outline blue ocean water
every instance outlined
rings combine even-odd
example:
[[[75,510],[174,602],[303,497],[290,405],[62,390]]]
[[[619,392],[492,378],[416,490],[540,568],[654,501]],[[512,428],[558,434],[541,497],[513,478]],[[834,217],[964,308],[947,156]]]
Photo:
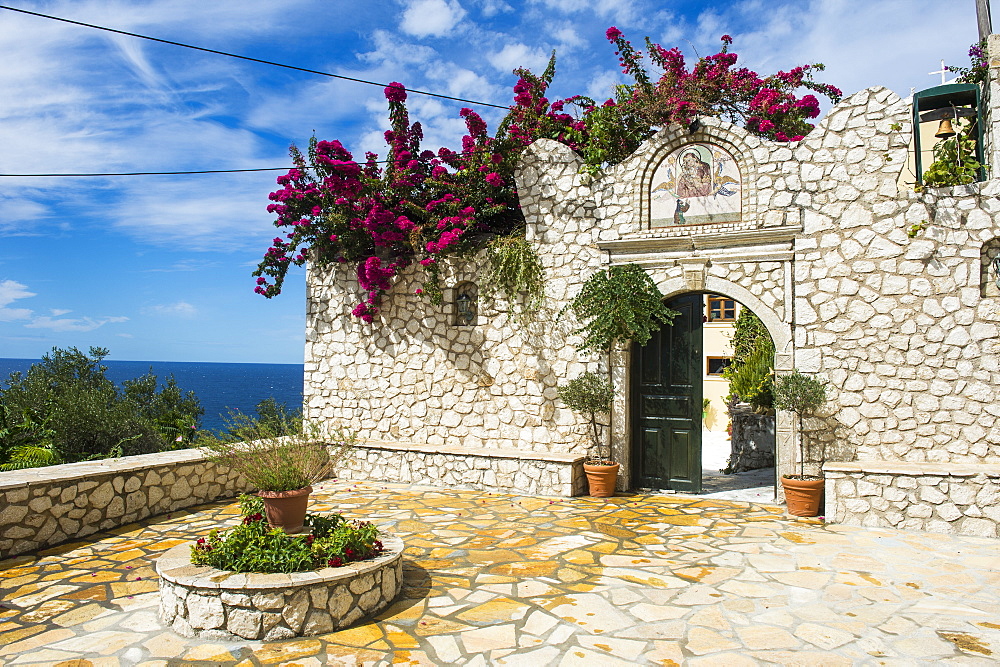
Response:
[[[303,364],[221,363],[105,360],[101,363],[107,367],[107,377],[117,383],[153,372],[161,382],[172,374],[182,390],[195,392],[205,411],[201,421],[201,428],[216,430],[225,427],[223,418],[232,408],[253,415],[255,404],[271,396],[294,411],[301,407],[303,398]],[[19,371],[23,372],[40,360],[0,358],[0,385],[4,385],[12,372]]]

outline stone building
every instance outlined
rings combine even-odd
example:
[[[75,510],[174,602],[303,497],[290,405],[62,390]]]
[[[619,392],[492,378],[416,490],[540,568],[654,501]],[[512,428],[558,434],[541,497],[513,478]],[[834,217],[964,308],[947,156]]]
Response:
[[[562,144],[544,139],[527,148],[516,178],[528,232],[546,270],[546,304],[537,317],[522,325],[509,303],[479,297],[471,322],[459,316],[457,296],[474,296],[482,262],[454,261],[443,270],[446,303],[438,308],[414,294],[423,277],[406,273],[386,300],[380,321],[368,326],[349,315],[359,289],[345,269],[309,270],[305,403],[308,418],[340,421],[367,439],[352,473],[372,479],[458,484],[531,493],[576,494],[584,491],[578,465],[588,445],[587,422],[559,402],[555,387],[589,370],[607,372],[606,360],[577,353],[574,321],[557,315],[592,273],[609,265],[635,263],[645,268],[674,307],[682,311],[705,293],[728,296],[760,316],[776,345],[775,372],[799,370],[829,381],[829,404],[804,426],[810,469],[827,473],[826,518],[835,521],[995,536],[1000,522],[1000,400],[1000,292],[990,264],[1000,252],[1000,180],[920,192],[900,185],[912,132],[912,109],[891,91],[876,86],[841,101],[800,143],[772,143],[710,117],[694,128],[666,127],[628,159],[594,179],[580,172],[581,160]],[[621,465],[620,487],[697,488],[692,461],[698,445],[681,426],[663,427],[670,383],[650,361],[661,347],[679,356],[700,345],[698,317],[691,316],[688,342],[677,343],[677,326],[665,328],[645,349],[617,349],[610,362],[617,395],[608,430]],[[790,415],[778,414],[777,472],[792,472],[799,438]],[[998,102],[998,59],[982,108],[991,159]],[[700,420],[700,389],[686,395]]]

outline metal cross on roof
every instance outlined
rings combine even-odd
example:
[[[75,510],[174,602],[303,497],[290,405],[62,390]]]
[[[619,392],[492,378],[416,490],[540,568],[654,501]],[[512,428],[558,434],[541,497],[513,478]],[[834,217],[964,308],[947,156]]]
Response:
[[[943,86],[946,82],[946,75],[949,71],[945,64],[945,62],[943,59],[940,61],[941,65],[941,69],[937,71],[933,71],[928,73],[929,75],[940,74],[941,76],[941,82]]]

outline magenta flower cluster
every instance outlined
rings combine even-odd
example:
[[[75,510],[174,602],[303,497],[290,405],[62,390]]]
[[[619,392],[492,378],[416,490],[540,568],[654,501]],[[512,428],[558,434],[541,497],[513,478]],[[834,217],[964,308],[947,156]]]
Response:
[[[276,225],[286,229],[284,237],[276,237],[257,270],[256,292],[269,298],[279,293],[289,266],[312,261],[321,265],[352,263],[363,297],[351,313],[368,323],[378,316],[383,296],[390,290],[395,277],[416,261],[433,271],[438,256],[462,251],[472,244],[470,237],[482,233],[506,231],[520,215],[513,183],[514,152],[488,133],[486,122],[470,108],[460,110],[468,131],[463,138],[461,152],[442,147],[436,152],[421,149],[422,132],[419,123],[410,123],[406,106],[406,89],[395,81],[384,89],[389,106],[391,129],[384,133],[389,152],[383,163],[372,153],[361,164],[337,141],[312,141],[306,155],[293,147],[291,154],[297,166],[276,180],[281,188],[271,193],[268,211],[277,215]]]
[[[843,93],[836,87],[813,81],[813,73],[825,69],[822,64],[805,65],[764,77],[746,68],[736,68],[737,54],[727,51],[733,40],[729,35],[722,35],[722,48],[718,53],[699,58],[689,69],[679,48],[667,49],[646,39],[649,59],[664,72],[656,82],[651,81],[642,64],[643,54],[635,50],[618,29],[610,28],[606,36],[616,47],[624,72],[636,78],[630,102],[650,125],[688,124],[700,115],[721,116],[727,120],[744,125],[749,131],[775,141],[797,141],[815,127],[806,120],[816,118],[820,111],[819,101],[812,93],[799,97],[794,93],[800,88],[806,88],[838,102]]]
[[[542,137],[558,141],[583,155],[589,168],[624,160],[656,127],[690,122],[701,115],[714,115],[742,124],[751,132],[777,141],[796,141],[814,127],[806,121],[819,116],[819,101],[815,95],[795,96],[800,87],[839,101],[840,90],[811,80],[823,65],[808,65],[765,77],[745,68],[736,69],[737,55],[728,51],[733,38],[723,35],[721,52],[701,58],[689,69],[679,48],[666,49],[646,39],[648,57],[664,73],[654,82],[641,64],[643,57],[615,26],[605,34],[616,47],[623,71],[635,79],[634,85],[621,88],[617,99],[599,104],[583,95],[550,102],[546,94],[555,72],[554,56],[542,76],[519,67],[509,113],[492,136],[484,120],[470,108],[459,110],[467,130],[458,151],[443,146],[436,151],[422,149],[423,132],[419,123],[411,123],[406,106],[407,90],[396,81],[383,88],[389,109],[390,129],[384,135],[388,150],[385,160],[370,152],[360,162],[338,141],[311,141],[306,155],[293,146],[291,154],[295,167],[277,179],[278,189],[271,193],[269,208],[283,234],[275,238],[256,271],[255,292],[269,298],[279,294],[289,267],[310,262],[316,267],[352,266],[362,297],[351,313],[366,322],[374,322],[398,274],[414,264],[420,265],[429,279],[414,294],[441,299],[437,280],[440,258],[476,249],[494,235],[516,231],[524,225],[514,181],[515,165],[523,148]],[[566,111],[567,105],[577,108],[576,117]]]

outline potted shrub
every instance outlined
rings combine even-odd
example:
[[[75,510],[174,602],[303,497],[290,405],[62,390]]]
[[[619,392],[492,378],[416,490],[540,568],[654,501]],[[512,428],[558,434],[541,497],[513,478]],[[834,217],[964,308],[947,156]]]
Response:
[[[610,413],[614,391],[610,382],[594,373],[589,372],[557,388],[559,398],[572,410],[589,415],[592,428],[593,446],[584,467],[588,480],[590,495],[596,497],[609,497],[614,495],[619,465],[611,459],[610,439],[605,452],[596,417],[597,413]]]
[[[605,411],[610,412],[613,396],[613,386],[610,381],[611,365],[611,353],[615,346],[632,341],[644,345],[663,324],[670,324],[677,313],[664,305],[664,297],[646,271],[636,264],[617,265],[597,272],[586,281],[579,293],[562,311],[571,310],[582,326],[573,332],[584,336],[577,350],[602,353],[607,360],[609,379],[606,385],[612,391]],[[597,458],[585,465],[585,470],[594,466],[609,468],[614,477],[611,481],[611,496],[616,485],[619,464],[615,462],[610,440],[606,458],[597,450]],[[591,416],[595,434],[594,410],[585,409]],[[596,389],[596,385],[589,380],[587,385]],[[591,486],[591,495],[597,495]]]
[[[802,417],[814,413],[826,400],[825,384],[813,377],[802,374],[796,370],[789,374],[777,377],[773,385],[773,404],[776,409],[794,412],[798,416],[799,432],[799,451],[800,473],[796,475],[784,474],[781,480],[785,495],[788,512],[796,516],[817,516],[824,489],[824,479],[820,476],[806,475],[804,466],[806,449],[802,427]]]
[[[228,431],[222,434],[205,436],[197,443],[205,450],[207,460],[235,469],[242,474],[263,500],[268,523],[273,528],[282,528],[288,534],[300,532],[303,528],[309,496],[313,483],[325,478],[350,450],[356,440],[355,435],[339,430],[334,431],[332,438],[323,438],[317,425],[309,423],[289,427],[289,423],[258,420],[240,413],[231,413],[227,421]]]

